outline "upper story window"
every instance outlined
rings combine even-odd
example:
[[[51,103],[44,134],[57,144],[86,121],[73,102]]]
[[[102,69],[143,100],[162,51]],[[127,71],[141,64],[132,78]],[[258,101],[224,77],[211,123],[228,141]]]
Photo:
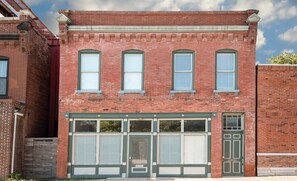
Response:
[[[232,50],[226,50],[224,51],[218,51],[216,54],[216,91],[223,92],[237,92],[237,55],[236,51]]]
[[[131,51],[127,51],[123,52],[123,75],[122,88],[122,92],[131,92],[142,93],[144,89],[143,82],[144,76],[143,72],[144,68],[144,56],[142,51],[136,50],[129,50]]]
[[[173,91],[180,91],[182,92],[193,91],[194,87],[193,85],[194,73],[194,55],[193,51],[185,50],[180,50],[173,52]]]
[[[79,52],[79,67],[78,88],[80,92],[96,92],[100,91],[100,60],[101,62],[100,52],[95,50],[83,50]]]
[[[0,96],[7,96],[8,94],[8,60],[9,59],[5,58],[0,57]]]

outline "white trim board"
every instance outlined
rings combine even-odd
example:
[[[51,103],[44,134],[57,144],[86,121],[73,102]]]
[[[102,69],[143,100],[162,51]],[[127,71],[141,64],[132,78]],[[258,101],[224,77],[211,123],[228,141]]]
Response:
[[[257,153],[257,156],[297,156],[297,153]]]
[[[121,26],[123,25],[115,26],[110,26],[90,25],[72,25],[68,26],[68,31],[81,31],[102,32],[112,32],[116,33],[121,32],[220,32],[225,31],[223,32],[230,31],[247,31],[249,30],[249,26],[245,25],[235,25],[215,26],[217,25],[211,26],[213,25],[207,26]]]

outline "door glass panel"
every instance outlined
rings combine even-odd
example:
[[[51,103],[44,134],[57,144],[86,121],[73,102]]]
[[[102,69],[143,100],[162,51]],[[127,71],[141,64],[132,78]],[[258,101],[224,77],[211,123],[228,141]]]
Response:
[[[151,132],[151,120],[131,120],[130,123],[130,132]]]
[[[181,132],[181,120],[161,120],[159,123],[159,132]]]
[[[226,159],[230,159],[231,157],[231,140],[224,140],[224,151],[223,149],[224,153],[224,158]]]
[[[149,142],[148,144],[148,139],[138,138],[134,138],[132,139],[131,154],[132,164],[135,165],[147,165],[148,163],[148,153],[149,147],[148,149]]]
[[[234,148],[233,153],[233,158],[236,159],[240,159],[240,141],[238,140],[234,140],[233,143],[233,150]]]

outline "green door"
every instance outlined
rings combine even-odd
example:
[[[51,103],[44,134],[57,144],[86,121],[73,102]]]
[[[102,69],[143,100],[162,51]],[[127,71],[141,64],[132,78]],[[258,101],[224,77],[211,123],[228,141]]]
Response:
[[[243,134],[242,131],[224,131],[223,134],[223,176],[243,176],[243,157],[242,138]]]
[[[151,146],[150,148],[151,143],[151,139],[150,135],[130,135],[129,138],[129,156],[128,154],[129,162],[129,177],[150,177],[150,171],[151,163],[150,154]]]

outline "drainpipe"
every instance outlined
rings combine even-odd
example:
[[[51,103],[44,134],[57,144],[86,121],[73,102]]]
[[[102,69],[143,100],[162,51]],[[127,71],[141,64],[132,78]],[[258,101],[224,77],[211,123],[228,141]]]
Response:
[[[14,117],[14,123],[13,138],[12,151],[11,166],[11,173],[15,172],[14,171],[14,160],[15,150],[16,134],[16,130],[17,120],[18,116],[23,116],[23,114],[18,112],[19,111],[15,110]]]

